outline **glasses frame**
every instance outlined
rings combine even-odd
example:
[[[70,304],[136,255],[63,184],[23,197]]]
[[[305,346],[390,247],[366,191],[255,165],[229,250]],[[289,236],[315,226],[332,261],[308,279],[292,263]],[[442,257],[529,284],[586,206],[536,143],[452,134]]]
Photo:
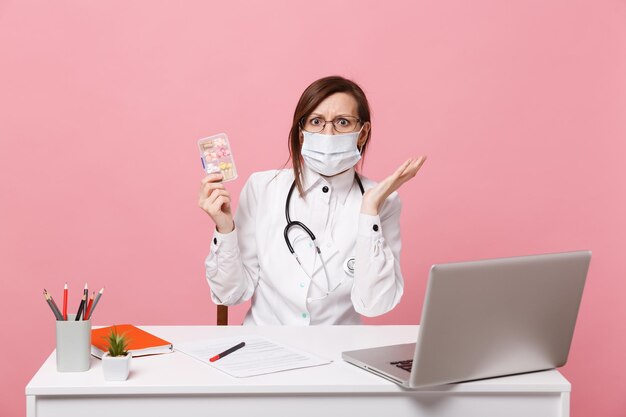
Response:
[[[340,133],[349,133],[357,131],[358,126],[363,123],[362,119],[355,116],[338,116],[332,120],[326,120],[320,117],[315,117],[319,119],[324,122],[323,123],[320,130],[316,131],[312,131],[308,130],[304,127],[306,120],[311,115],[305,116],[300,119],[300,129],[309,133],[319,133],[324,130],[327,123],[331,123],[332,128],[335,132]],[[348,118],[356,120],[356,127],[350,131],[345,131],[343,132],[337,129],[335,125],[335,120],[342,119],[348,119]]]

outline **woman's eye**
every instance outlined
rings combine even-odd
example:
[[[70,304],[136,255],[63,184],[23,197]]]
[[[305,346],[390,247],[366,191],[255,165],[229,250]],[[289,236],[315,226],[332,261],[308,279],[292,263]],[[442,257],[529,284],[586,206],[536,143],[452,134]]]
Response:
[[[342,126],[348,126],[350,123],[350,121],[346,119],[342,118],[340,119],[338,119],[337,123]]]
[[[308,122],[311,123],[313,125],[319,125],[321,122],[319,118],[313,118]]]

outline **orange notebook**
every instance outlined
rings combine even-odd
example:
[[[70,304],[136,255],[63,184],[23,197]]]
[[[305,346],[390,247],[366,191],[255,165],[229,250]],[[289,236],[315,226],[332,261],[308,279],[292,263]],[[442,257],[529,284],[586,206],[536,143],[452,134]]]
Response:
[[[118,334],[125,334],[129,338],[128,351],[132,353],[132,356],[140,356],[165,353],[169,353],[173,351],[173,345],[169,342],[141,329],[129,324],[118,325],[94,329],[92,329],[91,338],[91,354],[101,359],[103,355],[108,349],[108,342],[106,338],[109,334],[112,328],[115,326]]]

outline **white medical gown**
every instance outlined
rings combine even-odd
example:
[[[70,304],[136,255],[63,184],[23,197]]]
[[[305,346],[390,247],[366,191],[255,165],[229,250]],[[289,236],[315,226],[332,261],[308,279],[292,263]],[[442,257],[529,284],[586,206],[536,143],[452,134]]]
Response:
[[[301,267],[286,246],[283,233],[286,225],[285,202],[294,178],[292,169],[259,172],[251,175],[242,190],[235,216],[235,230],[227,234],[214,232],[210,253],[205,261],[206,275],[211,291],[211,297],[216,304],[235,305],[252,299],[251,307],[244,320],[244,324],[269,325],[302,325],[361,324],[361,316],[377,316],[392,310],[399,302],[403,292],[403,280],[400,268],[400,219],[401,204],[396,191],[388,197],[377,216],[360,214],[362,195],[354,177],[354,168],[333,177],[323,177],[304,166],[303,185],[306,198],[301,197],[295,188],[290,203],[290,217],[307,225],[317,238],[326,267],[327,275],[308,235],[298,227],[291,228],[289,234],[292,245],[302,263]],[[353,276],[346,271],[345,264],[349,258],[355,258]],[[376,184],[361,176],[365,190]],[[324,298],[325,289],[333,289],[340,283],[339,287]],[[311,285],[310,275],[317,285]]]

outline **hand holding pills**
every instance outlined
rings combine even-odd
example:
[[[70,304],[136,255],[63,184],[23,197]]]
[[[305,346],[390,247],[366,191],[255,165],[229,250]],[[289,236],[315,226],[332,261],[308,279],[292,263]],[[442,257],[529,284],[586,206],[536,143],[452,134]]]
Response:
[[[223,233],[230,233],[234,228],[233,216],[231,206],[231,197],[229,193],[222,182],[224,176],[220,173],[210,174],[203,178],[201,185],[198,204],[204,211],[208,213],[215,223],[218,232]]]
[[[223,233],[230,233],[234,228],[233,216],[231,208],[231,198],[230,194],[226,189],[223,183],[237,178],[237,173],[228,140],[227,135],[223,133],[222,133],[198,140],[198,146],[200,151],[202,164],[207,176],[202,180],[201,185],[198,204],[214,221],[218,232]]]

